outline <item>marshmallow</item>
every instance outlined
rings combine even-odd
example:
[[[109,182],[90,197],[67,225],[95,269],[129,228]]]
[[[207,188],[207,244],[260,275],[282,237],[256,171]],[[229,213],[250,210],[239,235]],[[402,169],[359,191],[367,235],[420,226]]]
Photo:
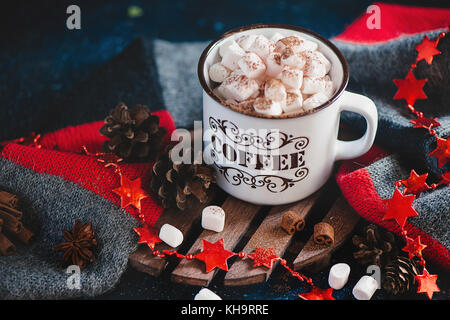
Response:
[[[297,112],[301,111],[302,107],[303,99],[301,93],[297,94],[292,92],[287,92],[286,102],[282,106],[283,111],[286,113],[293,112]]]
[[[175,227],[169,224],[165,224],[160,228],[159,237],[163,242],[174,248],[179,246],[183,241],[183,235],[181,231]]]
[[[203,229],[219,232],[223,231],[225,223],[225,212],[221,207],[217,206],[206,206],[202,211],[202,217],[201,224]]]
[[[229,77],[220,85],[219,90],[225,99],[232,99],[240,102],[249,98],[259,93],[259,86],[258,82],[254,80],[249,78],[243,74],[241,70],[238,70],[231,73]]]
[[[330,287],[336,290],[338,290],[342,289],[345,285],[347,283],[350,272],[350,267],[348,264],[344,263],[339,263],[332,266],[329,273],[328,282]]]
[[[266,74],[267,76],[275,78],[276,77],[280,74],[282,70],[281,59],[281,54],[276,52],[272,52],[266,57],[265,61],[266,65]]]
[[[331,62],[319,51],[306,51],[305,54],[306,55],[308,59],[315,59],[320,61],[324,63],[326,69],[326,73],[328,73],[330,71],[331,67]]]
[[[262,35],[257,35],[254,40],[254,41],[251,46],[250,45],[249,51],[256,53],[257,55],[263,59],[265,59],[271,51],[271,47],[273,47],[273,43],[264,36]]]
[[[321,92],[314,94],[303,101],[303,106],[305,110],[309,110],[316,107],[321,105],[327,101],[328,101],[329,97],[323,93]]]
[[[290,48],[296,53],[306,51],[315,51],[318,47],[317,43],[308,40],[302,39],[296,36],[291,36],[280,39],[276,43],[276,45],[275,50],[279,52],[283,52],[286,48]]]
[[[305,94],[312,94],[320,92],[327,93],[325,94],[329,95],[330,87],[332,88],[333,86],[329,76],[327,76],[320,78],[313,78],[304,76],[306,77],[303,78],[302,91]]]
[[[273,115],[273,116],[278,115],[282,113],[281,103],[279,102],[273,101],[268,99],[264,97],[261,97],[256,99],[253,105],[255,111],[262,114]]]
[[[285,85],[295,89],[297,89],[301,87],[303,78],[303,73],[301,70],[288,66],[284,66],[282,71],[279,76],[279,78]]]
[[[221,63],[226,67],[232,70],[235,70],[238,66],[238,62],[245,54],[245,52],[235,41],[232,45],[228,46],[223,55]]]
[[[231,39],[224,40],[224,42],[220,45],[219,49],[219,53],[221,57],[223,57],[230,47],[239,47],[239,45],[234,40],[230,38]]]
[[[265,82],[264,93],[265,97],[268,99],[275,101],[283,102],[286,98],[286,89],[282,82],[280,80],[276,79],[270,79]]]
[[[377,289],[378,287],[378,283],[373,277],[366,275],[359,280],[355,286],[352,291],[354,297],[358,300],[370,300],[373,295]]]
[[[250,48],[254,41],[255,41],[256,35],[250,34],[248,35],[243,35],[237,38],[236,41],[239,46],[246,51],[249,51]]]
[[[259,56],[252,52],[248,52],[238,61],[238,65],[242,71],[248,78],[252,79],[257,78],[263,76],[266,70],[266,67],[264,63]]]
[[[282,52],[281,57],[281,63],[284,65],[292,66],[292,67],[301,69],[302,68],[303,68],[306,62],[306,58],[302,53],[298,53],[294,52],[292,48],[288,47]]]
[[[304,71],[305,75],[306,76],[314,78],[320,78],[325,76],[327,72],[326,73],[326,68],[325,64],[321,61],[317,59],[308,59],[305,65]]]
[[[195,295],[194,300],[222,300],[219,296],[210,290],[206,288],[203,288]]]
[[[209,69],[209,76],[212,81],[216,82],[221,83],[230,75],[231,71],[220,63],[214,63]]]
[[[269,39],[274,43],[275,43],[281,39],[285,37],[281,34],[282,33],[277,32]]]

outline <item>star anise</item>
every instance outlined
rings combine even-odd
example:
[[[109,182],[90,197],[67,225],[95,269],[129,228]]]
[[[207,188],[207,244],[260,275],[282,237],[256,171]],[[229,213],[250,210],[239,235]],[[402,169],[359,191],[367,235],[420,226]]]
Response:
[[[79,218],[77,220],[73,227],[72,232],[65,230],[62,231],[66,241],[61,243],[53,248],[54,251],[63,251],[62,264],[65,267],[71,265],[77,265],[81,268],[83,268],[89,263],[94,261],[94,255],[90,247],[96,246],[97,242],[91,221],[87,224],[83,224]]]

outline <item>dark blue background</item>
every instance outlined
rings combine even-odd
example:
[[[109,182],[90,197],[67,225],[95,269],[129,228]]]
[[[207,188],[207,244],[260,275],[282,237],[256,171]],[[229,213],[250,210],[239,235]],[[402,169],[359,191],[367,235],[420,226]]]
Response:
[[[121,94],[112,91],[114,87],[94,81],[95,77],[105,80],[105,63],[114,64],[111,59],[117,55],[137,36],[155,37],[173,41],[191,41],[212,39],[232,28],[253,23],[282,23],[300,25],[328,37],[337,35],[363,12],[373,1],[359,0],[291,1],[249,1],[245,0],[201,1],[15,1],[7,5],[2,3],[0,37],[0,141],[26,135],[31,131],[43,133],[67,126],[102,119],[113,106],[107,103],[109,96],[126,97],[126,91],[136,92],[138,84],[130,81],[121,84],[120,71],[107,81],[120,83]],[[101,298],[191,299],[199,289],[191,286],[173,285],[166,276],[157,279],[129,268],[118,287]],[[268,283],[240,288],[224,288],[218,282],[212,284],[213,289],[224,298],[243,299],[297,299],[297,294],[304,291],[304,287],[296,280],[286,276],[282,269],[278,268]],[[67,30],[66,25],[66,7],[72,3],[81,7],[81,30]],[[350,290],[364,271],[352,263],[353,276],[346,288],[334,294],[338,298],[351,298]],[[351,261],[352,243],[348,243],[334,255],[333,262]],[[312,277],[320,287],[327,287],[327,270]],[[140,18],[133,18],[128,15],[128,8],[132,5],[139,6],[144,13]],[[448,276],[444,271],[432,268],[431,272],[439,272],[441,288],[448,287]],[[443,1],[409,1],[412,5],[443,6]],[[79,99],[78,94],[86,94],[85,86],[94,85],[90,92],[103,97],[85,96]],[[156,97],[153,108],[160,108],[161,101]],[[435,297],[449,297],[445,290]],[[388,298],[379,291],[374,298]],[[412,295],[405,298],[423,298],[423,295]],[[402,4],[407,1],[395,1]]]

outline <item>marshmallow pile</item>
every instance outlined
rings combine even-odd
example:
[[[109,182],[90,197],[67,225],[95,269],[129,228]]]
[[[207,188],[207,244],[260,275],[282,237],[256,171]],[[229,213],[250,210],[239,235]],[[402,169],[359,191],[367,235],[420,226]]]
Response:
[[[333,84],[328,74],[331,67],[330,61],[318,50],[318,46],[315,42],[295,36],[284,37],[281,33],[277,33],[269,39],[263,35],[248,34],[240,35],[235,39],[229,38],[222,43],[219,48],[220,61],[210,66],[209,71],[209,76],[211,80],[219,84],[213,92],[228,104],[232,104],[243,112],[254,111],[258,113],[270,116],[276,116],[285,113],[296,113],[309,110],[318,106],[329,100],[334,92]]]

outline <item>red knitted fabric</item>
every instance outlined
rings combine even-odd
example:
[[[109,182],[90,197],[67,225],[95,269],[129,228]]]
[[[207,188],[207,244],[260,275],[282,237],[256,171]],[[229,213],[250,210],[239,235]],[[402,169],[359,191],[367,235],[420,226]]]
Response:
[[[396,39],[405,35],[409,35],[444,28],[450,25],[450,9],[445,9],[414,7],[381,3],[373,3],[380,8],[381,24],[381,29],[369,29],[367,26],[367,20],[374,13],[365,13],[348,27],[338,36],[334,38],[341,41],[371,44]]]
[[[0,155],[2,157],[38,172],[59,176],[103,197],[120,207],[120,197],[111,191],[121,185],[119,176],[112,167],[106,168],[93,157],[82,154],[82,146],[86,146],[91,153],[101,152],[101,145],[106,139],[97,132],[104,122],[94,122],[73,127],[69,127],[44,135],[40,141],[42,149],[14,144],[7,144]],[[150,184],[152,163],[141,163],[139,164],[120,164],[123,174],[129,179],[141,178],[145,190]],[[154,224],[163,210],[155,201],[156,200],[151,195],[141,201],[142,208],[141,212],[144,216],[145,221],[150,225]],[[166,110],[155,113],[161,118],[161,125],[165,127],[168,132],[165,139],[169,138],[175,127],[170,115]],[[128,206],[124,209],[140,221],[138,210],[132,206]]]

